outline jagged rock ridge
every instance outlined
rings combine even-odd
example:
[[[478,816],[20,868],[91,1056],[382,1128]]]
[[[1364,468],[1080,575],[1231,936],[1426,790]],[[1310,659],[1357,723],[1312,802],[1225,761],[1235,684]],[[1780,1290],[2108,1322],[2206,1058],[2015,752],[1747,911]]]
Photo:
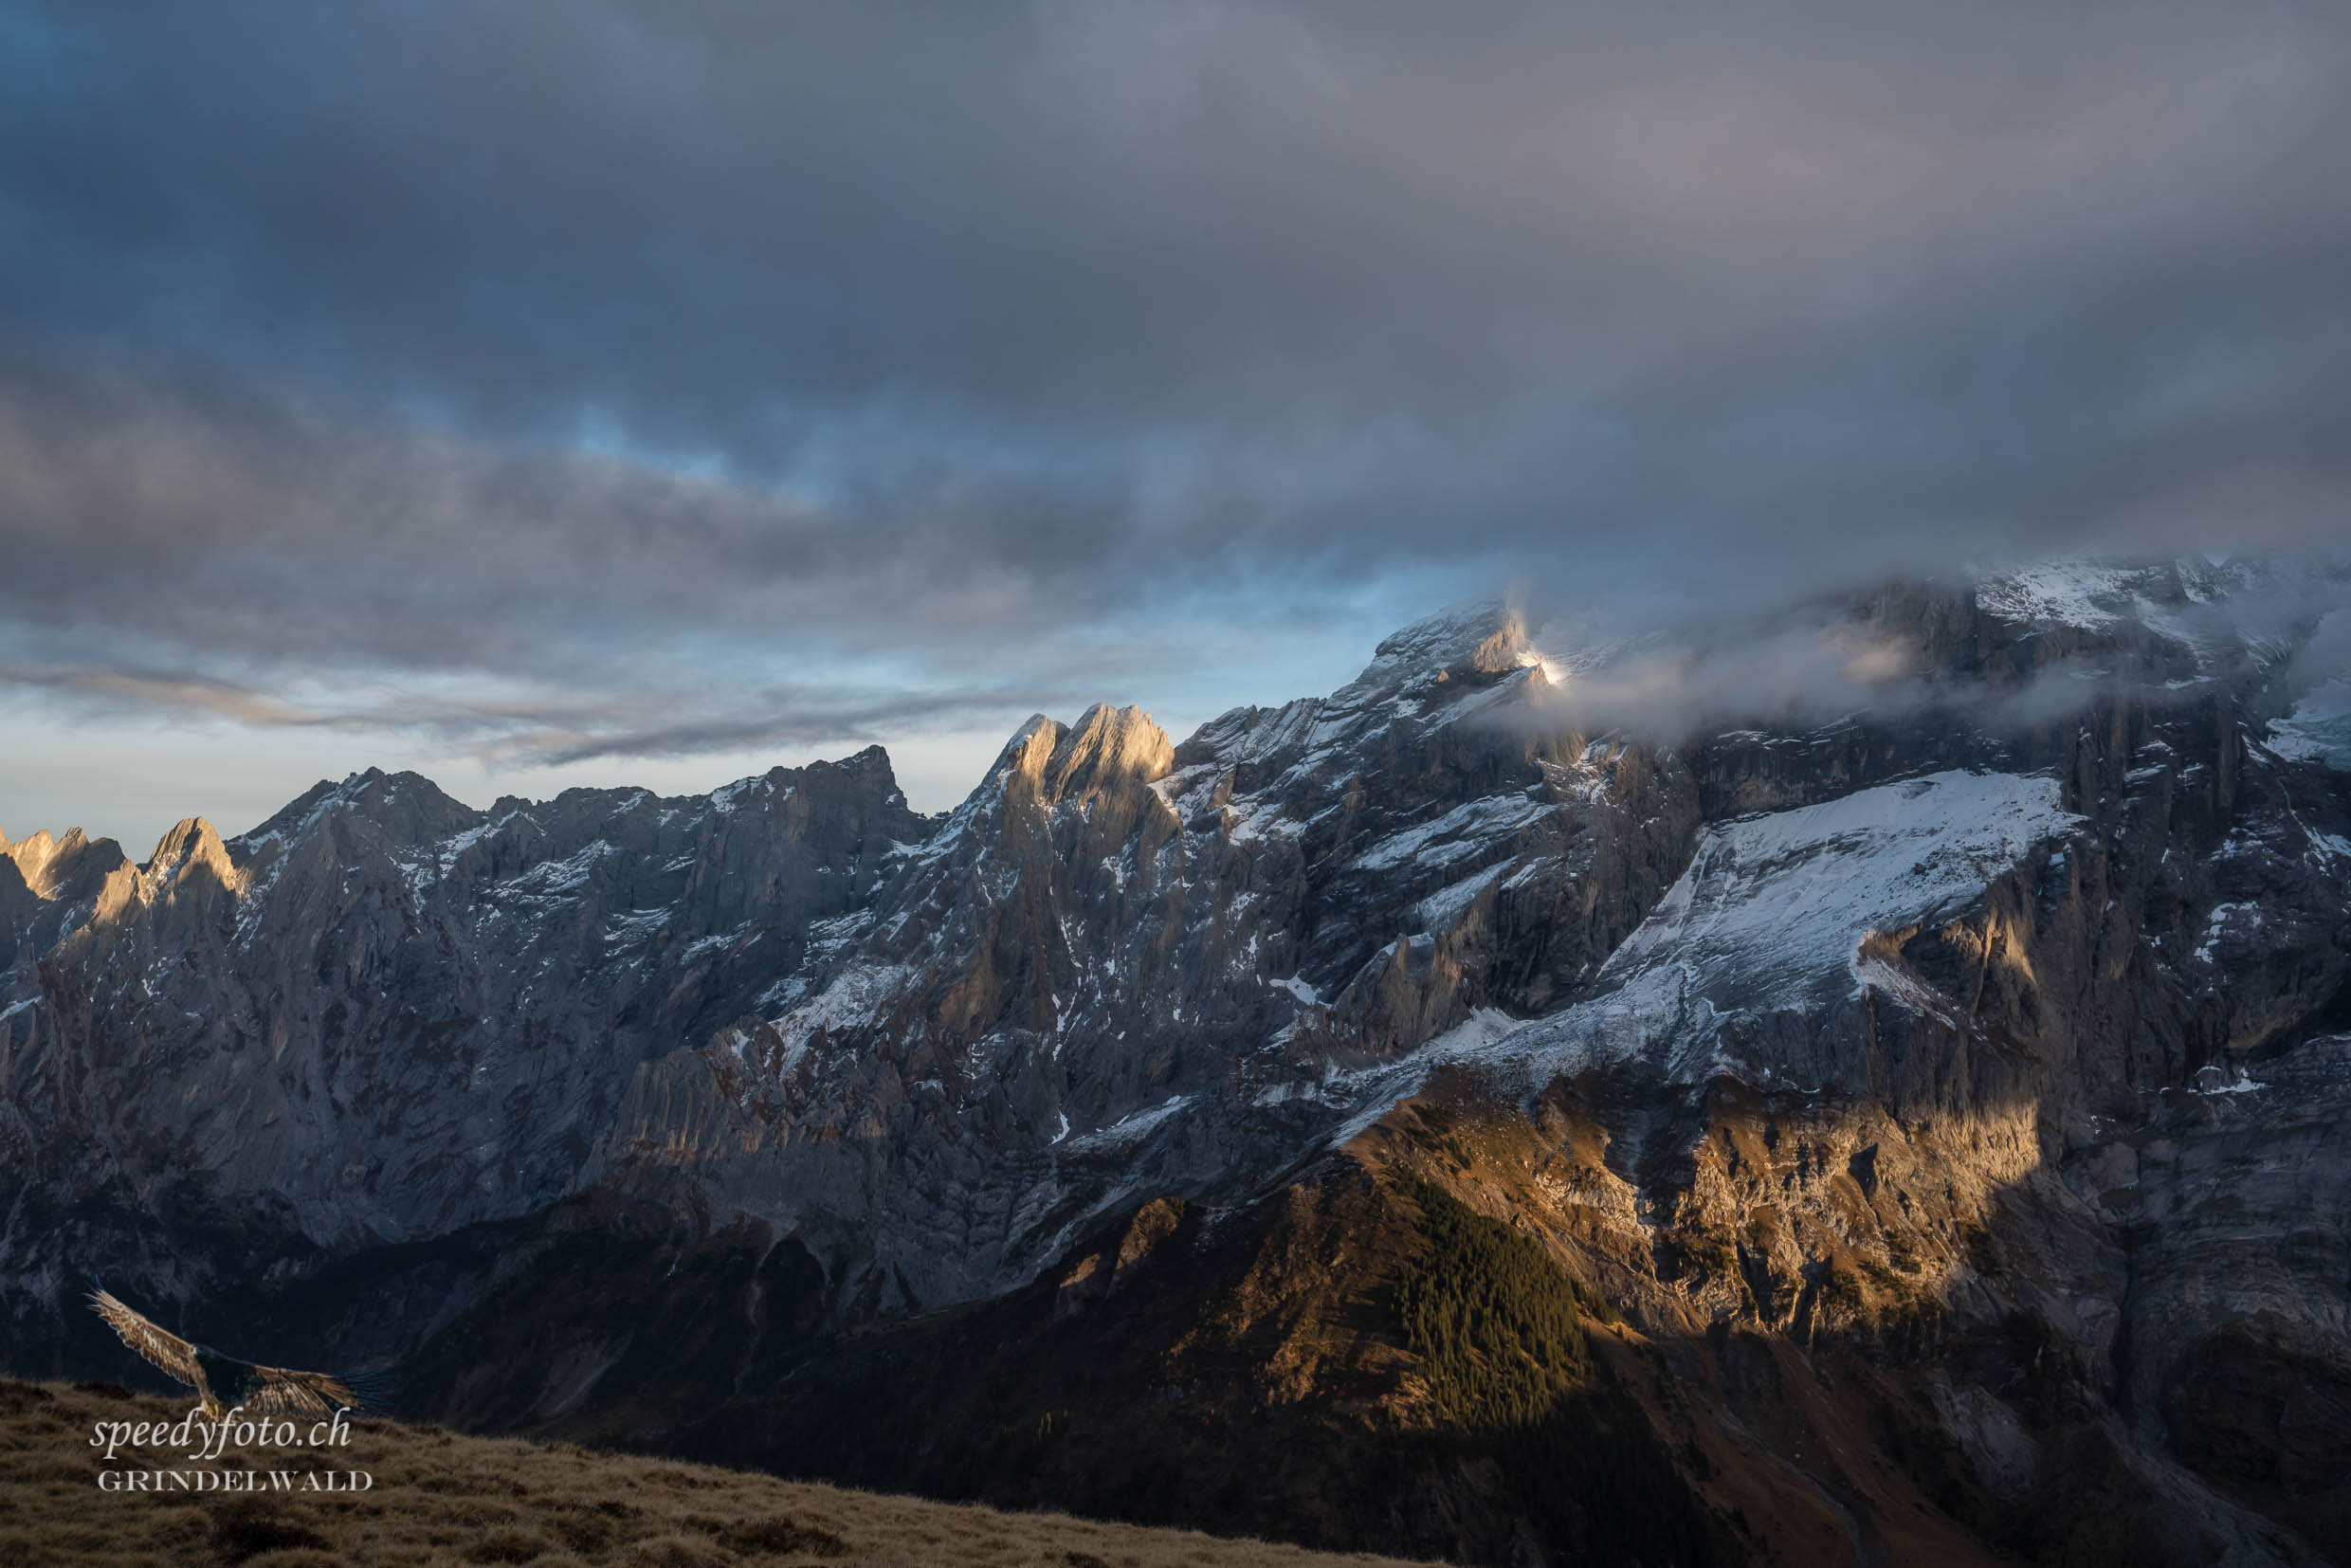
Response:
[[[963,806],[936,823],[907,812],[878,751],[683,801],[601,791],[474,813],[410,776],[356,775],[233,841],[188,824],[139,868],[104,846],[9,847],[0,903],[15,951],[0,1023],[0,1159],[24,1181],[4,1239],[17,1343],[41,1345],[77,1253],[199,1300],[257,1265],[295,1285],[387,1251],[487,1238],[350,1336],[407,1346],[588,1232],[759,1237],[745,1322],[794,1278],[797,1328],[990,1296],[1025,1284],[1134,1207],[1172,1196],[1233,1215],[1334,1158],[1422,1171],[1535,1236],[1659,1343],[1858,1343],[1902,1313],[1932,1312],[1940,1350],[1886,1388],[1964,1478],[1947,1497],[1889,1470],[1807,1469],[1863,1540],[1921,1507],[1972,1541],[2024,1527],[2082,1431],[2109,1430],[2129,1485],[2188,1497],[2173,1535],[2255,1561],[2330,1541],[2325,1402],[2345,1390],[2342,1125],[2346,806],[2326,750],[2328,685],[2303,668],[2324,612],[2261,615],[2261,569],[2196,563],[2149,569],[2071,567],[1953,592],[1897,588],[1834,608],[1836,631],[1900,653],[1901,701],[1840,720],[1729,713],[1666,746],[1581,725],[1576,686],[1644,649],[1543,649],[1502,606],[1441,615],[1390,638],[1359,680],[1328,698],[1225,715],[1178,746],[1131,708],[1024,726]],[[646,1349],[623,1327],[577,1358],[507,1378],[506,1419],[586,1418]],[[1491,1127],[1502,1160],[1434,1158],[1412,1094]],[[1770,1413],[1718,1390],[1749,1436],[1685,1436],[1731,1466]],[[757,1352],[699,1373],[741,1388]]]

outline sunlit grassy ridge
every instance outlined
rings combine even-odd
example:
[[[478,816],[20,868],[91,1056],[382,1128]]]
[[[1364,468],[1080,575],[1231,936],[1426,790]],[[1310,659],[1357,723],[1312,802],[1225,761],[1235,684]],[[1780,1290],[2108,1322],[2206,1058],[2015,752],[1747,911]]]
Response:
[[[219,1469],[158,1447],[120,1452],[110,1463],[88,1442],[98,1422],[176,1421],[186,1405],[92,1385],[41,1385],[0,1380],[0,1565],[246,1564],[250,1568],[368,1568],[377,1565],[538,1564],[540,1568],[720,1568],[734,1564],[972,1564],[1004,1568],[1278,1568],[1389,1560],[1034,1513],[1011,1513],[789,1482],[753,1473],[594,1452],[577,1447],[458,1436],[435,1427],[362,1422],[346,1446],[327,1450],[230,1450],[228,1468],[364,1470],[374,1484],[359,1494],[221,1495],[101,1491],[100,1469]]]

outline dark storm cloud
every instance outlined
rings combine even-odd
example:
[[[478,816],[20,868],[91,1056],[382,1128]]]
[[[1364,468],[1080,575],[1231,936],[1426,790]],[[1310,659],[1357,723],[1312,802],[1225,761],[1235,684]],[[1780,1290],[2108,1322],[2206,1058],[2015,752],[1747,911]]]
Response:
[[[848,723],[1084,697],[1109,665],[1162,668],[1199,628],[1313,612],[1377,587],[1522,575],[1564,599],[1743,601],[1874,574],[2077,546],[2282,545],[2342,535],[2351,494],[2351,16],[2335,5],[1622,8],[1082,4],[986,7],[308,5],[121,9],[82,1],[0,9],[0,647],[23,670],[177,671],[269,703],[297,677],[480,673],[615,705],[543,749],[714,745],[789,733],[815,704],[770,701],[780,669],[823,659],[864,666]],[[926,684],[891,659],[970,674]]]

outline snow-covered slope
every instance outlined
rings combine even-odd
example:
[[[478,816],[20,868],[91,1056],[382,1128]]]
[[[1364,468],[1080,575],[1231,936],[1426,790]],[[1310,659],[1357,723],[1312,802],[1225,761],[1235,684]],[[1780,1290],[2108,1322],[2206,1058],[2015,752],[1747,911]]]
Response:
[[[1777,1013],[1815,1019],[1876,988],[1905,1006],[1947,1007],[1885,955],[1893,942],[1975,906],[1994,881],[2017,869],[2034,850],[2084,823],[2059,807],[2059,784],[2050,777],[1944,773],[1863,791],[1822,805],[1741,819],[1707,829],[1690,866],[1642,926],[1609,958],[1590,997],[1515,1040],[1552,1074],[1627,1056],[1654,1060],[1678,1083],[1725,1071],[1801,1079],[1819,1064],[1736,1048],[1735,1038],[1753,1044]]]

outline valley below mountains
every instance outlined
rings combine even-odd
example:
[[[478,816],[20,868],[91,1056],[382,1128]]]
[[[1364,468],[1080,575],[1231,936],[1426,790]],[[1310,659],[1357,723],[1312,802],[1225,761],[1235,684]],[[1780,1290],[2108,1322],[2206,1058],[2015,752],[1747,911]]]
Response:
[[[468,1431],[574,1441],[869,1486],[1369,1552],[1487,1563],[2351,1564],[2351,686],[2321,656],[2351,634],[2344,590],[2201,558],[2144,568],[2073,563],[1965,584],[1904,584],[1795,611],[1770,634],[1834,653],[1877,695],[1848,712],[1758,699],[1651,732],[1584,698],[1681,669],[1670,647],[1557,643],[1504,604],[1463,607],[1400,630],[1337,693],[1223,715],[1178,743],[1134,707],[1029,721],[953,812],[916,813],[880,747],[682,798],[615,788],[470,809],[411,773],[325,782],[246,834],[185,821],[142,863],[78,833],[0,841],[0,1341],[13,1376],[155,1381],[80,1303],[93,1274],[173,1330],[273,1363],[390,1368],[403,1414]]]

